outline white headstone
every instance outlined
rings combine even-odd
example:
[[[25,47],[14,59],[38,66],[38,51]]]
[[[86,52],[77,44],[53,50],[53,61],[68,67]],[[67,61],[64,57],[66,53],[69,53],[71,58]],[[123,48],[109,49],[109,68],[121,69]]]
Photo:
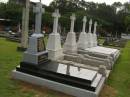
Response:
[[[78,49],[86,49],[88,47],[87,34],[85,31],[87,19],[86,20],[86,16],[84,16],[83,21],[83,26],[82,31],[79,37],[78,44],[77,42],[78,46]]]
[[[74,23],[76,18],[74,13],[73,15],[72,13],[72,16],[70,16],[71,22],[70,32],[68,32],[67,36],[63,49],[64,49],[64,53],[72,52],[73,53],[77,52],[77,45],[76,40],[76,36],[74,32]]]
[[[96,32],[97,22],[95,22],[94,25],[93,38],[93,46],[95,46],[96,48],[97,44],[97,36]]]
[[[57,33],[58,25],[58,18],[60,18],[59,10],[57,8],[54,13],[52,15],[54,18],[53,29],[53,33]]]
[[[90,19],[89,24],[89,32],[87,34],[88,39],[87,37],[88,44],[89,49],[90,48],[93,47],[93,36],[91,31],[92,27],[92,19]]]
[[[42,62],[43,62],[44,58],[43,57],[46,51],[45,50],[45,46],[43,40],[43,34],[41,34],[41,27],[42,13],[44,12],[44,8],[42,8],[42,5],[39,1],[36,5],[35,9],[34,7],[34,12],[36,13],[35,24],[35,32],[29,39],[29,45],[27,50],[24,54],[23,61],[26,62],[38,65],[39,64]]]
[[[56,10],[55,11],[52,15],[54,18],[53,29],[53,33],[50,34],[49,37],[47,45],[48,54],[48,58],[52,60],[56,60],[62,56],[62,55],[61,40],[60,35],[57,31],[58,27],[58,20],[60,16],[59,11],[58,9]]]

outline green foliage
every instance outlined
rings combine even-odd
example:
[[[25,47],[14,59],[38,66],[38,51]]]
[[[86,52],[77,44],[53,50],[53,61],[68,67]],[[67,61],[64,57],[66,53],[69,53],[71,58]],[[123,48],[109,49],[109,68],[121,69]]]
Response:
[[[0,18],[9,19],[11,19],[12,20],[14,25],[16,25],[16,22],[17,24],[20,20],[21,22],[22,14],[22,7],[14,3],[10,3],[4,4],[6,3],[0,3]]]
[[[76,13],[77,17],[76,21],[75,30],[77,32],[81,30],[82,25],[82,21],[81,21],[83,16],[86,15],[88,17],[88,21],[91,17],[93,20],[97,20],[99,25],[100,29],[104,29],[101,31],[112,32],[124,32],[125,27],[124,23],[124,19],[121,19],[122,17],[124,18],[124,15],[121,15],[116,12],[116,9],[122,7],[122,4],[119,2],[115,2],[113,5],[109,6],[111,5],[107,5],[104,3],[100,4],[92,2],[87,2],[84,0],[54,0],[50,5],[49,7],[53,8],[51,9],[59,8],[61,13],[62,13],[62,15],[68,14],[71,15],[71,13]],[[123,14],[125,13],[121,12],[119,12]],[[64,26],[66,26],[65,24]]]
[[[130,25],[130,16],[126,16],[124,22],[126,26]]]

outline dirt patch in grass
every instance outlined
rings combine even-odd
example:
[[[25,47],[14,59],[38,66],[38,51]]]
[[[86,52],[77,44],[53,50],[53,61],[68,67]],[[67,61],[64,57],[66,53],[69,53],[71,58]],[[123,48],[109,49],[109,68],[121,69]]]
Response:
[[[113,88],[107,85],[105,85],[101,92],[99,97],[115,97],[117,93],[117,91]]]
[[[59,92],[49,89],[46,87],[42,87],[28,83],[19,81],[21,82],[20,83],[21,91],[25,93],[26,92],[32,91],[36,94],[32,97],[72,97],[74,96],[67,95],[63,93]]]

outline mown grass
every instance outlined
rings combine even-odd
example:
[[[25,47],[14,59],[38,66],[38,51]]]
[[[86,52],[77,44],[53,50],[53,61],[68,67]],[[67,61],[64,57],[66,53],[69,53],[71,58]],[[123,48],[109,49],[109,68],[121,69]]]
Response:
[[[130,97],[130,41],[128,41],[125,47],[125,49],[124,47],[121,51],[121,54],[118,60],[115,65],[113,70],[110,76],[108,82],[107,80],[107,84],[114,88],[117,92],[117,93],[116,97]]]
[[[18,44],[14,42],[10,42],[5,40],[4,38],[0,38],[0,97],[71,97],[64,94],[50,90],[45,88],[41,91],[37,89],[34,88],[36,87],[31,86],[31,88],[28,88],[28,84],[21,84],[21,82],[20,81],[12,80],[11,75],[11,71],[18,65],[22,58],[22,52],[18,52],[16,51]],[[116,64],[115,65],[113,70],[109,78],[106,83],[109,86],[113,88],[116,92],[117,93],[113,96],[110,96],[106,94],[103,95],[103,97],[130,97],[130,42],[129,40],[126,46],[126,47],[121,50],[121,54]],[[23,88],[27,87],[26,88],[26,89]],[[111,92],[110,93],[111,95]]]
[[[20,91],[20,86],[18,85],[18,81],[15,81],[11,80],[11,72],[19,63],[22,57],[22,53],[18,52],[16,52],[17,44],[17,43],[6,41],[5,39],[1,38],[0,39],[0,97],[29,97],[33,96],[33,92],[23,93]]]

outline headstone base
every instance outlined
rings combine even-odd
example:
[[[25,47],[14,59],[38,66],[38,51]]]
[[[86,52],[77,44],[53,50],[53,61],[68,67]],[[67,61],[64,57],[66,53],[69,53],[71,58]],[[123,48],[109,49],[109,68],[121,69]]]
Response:
[[[48,43],[47,46],[48,54],[48,58],[51,60],[55,60],[62,56],[61,40],[60,35],[59,33],[58,33],[53,33],[49,35]]]
[[[81,32],[78,43],[78,49],[86,49],[88,46],[87,40],[87,36],[86,32]]]
[[[29,39],[29,43],[27,51],[24,52],[23,58],[23,62],[31,63],[37,65],[41,63],[43,63],[47,61],[48,61],[48,53],[45,48],[45,44],[43,39],[43,35],[39,33],[39,34],[34,33]]]
[[[45,62],[48,61],[48,52],[46,51],[42,52],[41,52],[34,54],[26,52],[24,53],[23,57],[23,61],[29,63],[31,63],[37,65]]]
[[[93,34],[93,47],[96,47],[98,43],[97,42],[97,35],[95,34]]]
[[[69,52],[72,53],[70,52],[74,53],[77,52],[77,45],[76,40],[76,36],[74,32],[68,32],[66,40],[64,45],[63,50],[66,54],[67,51],[67,53]]]
[[[52,60],[56,60],[62,57],[63,55],[63,49],[60,49],[56,51],[48,50],[48,59]]]
[[[88,48],[94,47],[93,46],[93,37],[92,33],[87,33],[88,39],[87,38],[88,44]]]

